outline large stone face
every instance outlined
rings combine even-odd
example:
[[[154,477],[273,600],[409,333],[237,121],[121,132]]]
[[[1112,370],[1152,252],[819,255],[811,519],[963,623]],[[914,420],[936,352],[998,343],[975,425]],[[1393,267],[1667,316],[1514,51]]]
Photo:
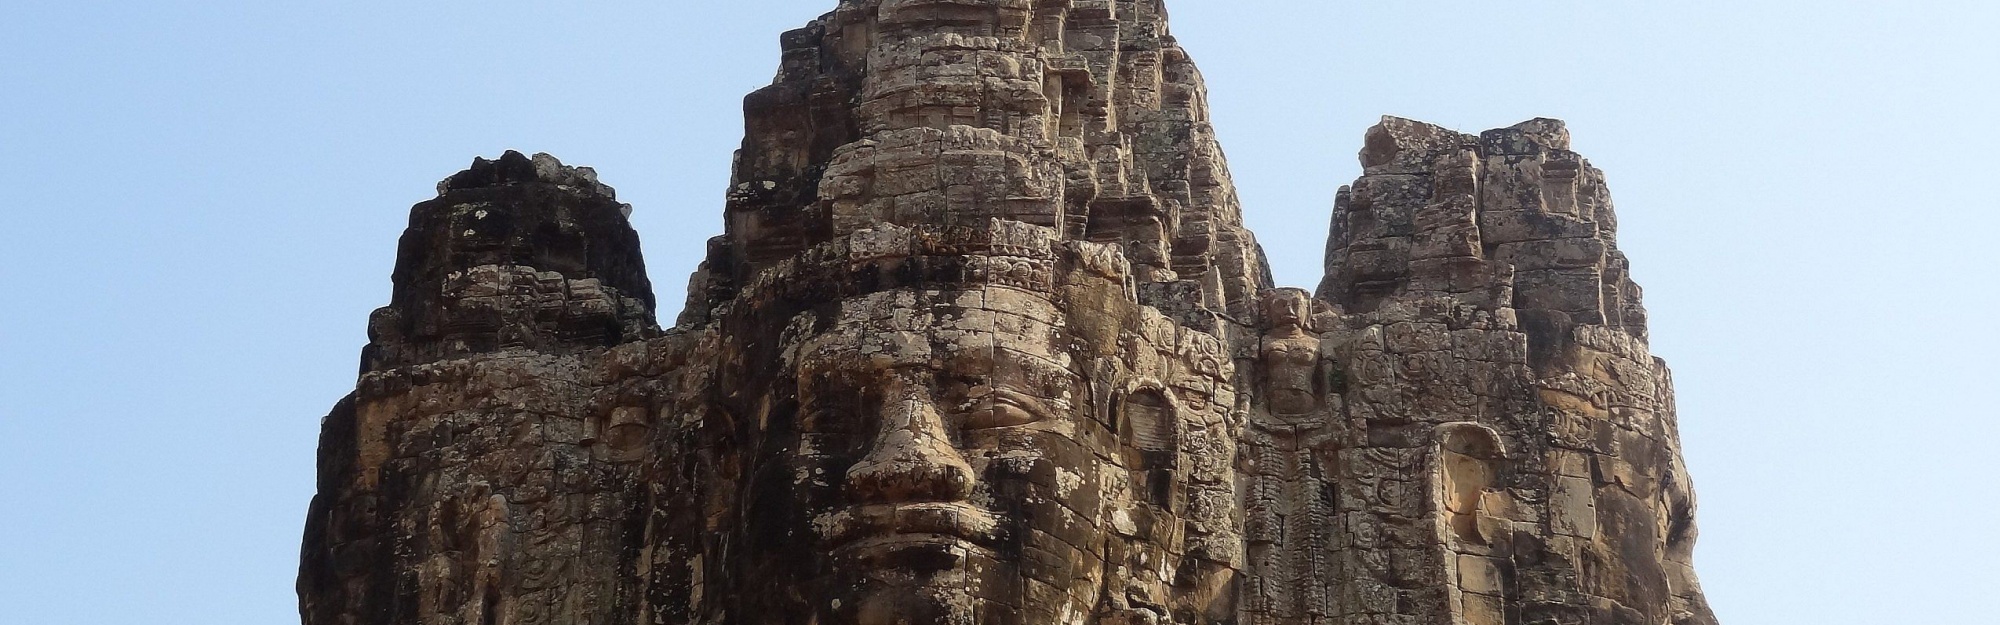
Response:
[[[1326,541],[1335,547],[1315,581],[1335,596],[1337,622],[1357,622],[1358,614],[1408,614],[1383,600],[1461,616],[1468,623],[1714,623],[1691,569],[1694,500],[1681,458],[1669,371],[1647,351],[1644,308],[1615,242],[1615,220],[1602,173],[1570,150],[1562,122],[1537,120],[1475,136],[1389,117],[1367,134],[1363,177],[1339,194],[1320,299],[1335,310],[1321,325],[1323,353],[1340,373],[1344,392],[1328,427],[1296,464],[1325,477],[1304,479],[1330,487],[1335,510]],[[1245,449],[1257,449],[1255,417]]]
[[[662,330],[626,207],[588,170],[512,153],[446,179],[437,199],[417,205],[400,251],[391,305],[374,314],[359,387],[328,416],[298,589],[308,625],[767,624],[1301,623],[1338,625],[1712,623],[1691,568],[1693,499],[1679,454],[1667,368],[1647,353],[1644,311],[1618,251],[1604,176],[1570,151],[1562,124],[1544,119],[1475,136],[1391,118],[1366,135],[1363,178],[1341,193],[1320,291],[1273,289],[1209,126],[1201,77],[1170,36],[1159,1],[853,0],[785,38],[778,81],[746,99],[747,135],[726,205],[727,231],[712,242],[676,326]]]

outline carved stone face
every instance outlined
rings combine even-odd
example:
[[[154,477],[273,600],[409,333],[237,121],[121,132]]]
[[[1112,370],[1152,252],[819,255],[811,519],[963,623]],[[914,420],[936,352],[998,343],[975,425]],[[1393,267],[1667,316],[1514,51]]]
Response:
[[[704,598],[716,589],[732,598],[707,612],[743,622],[836,625],[1138,624],[1222,618],[1229,614],[1241,544],[1233,518],[1233,385],[1221,341],[1138,304],[1119,247],[1057,240],[1052,229],[996,220],[990,227],[913,230],[886,225],[816,248],[752,286],[771,307],[741,309],[739,382],[723,384],[717,434],[728,437],[714,469],[743,488],[719,494],[705,539],[717,563],[692,585]]]
[[[1083,622],[1094,607],[1102,577],[1102,527],[1107,491],[1122,489],[1129,478],[1106,443],[1116,440],[1090,416],[1086,386],[1073,357],[1062,345],[1061,313],[1046,297],[1000,287],[969,291],[896,291],[849,299],[829,316],[805,315],[794,326],[820,326],[787,346],[798,386],[797,478],[820,486],[806,509],[810,538],[831,557],[832,593],[841,604],[824,606],[837,621],[876,625],[919,623]]]
[[[1298,328],[1306,326],[1311,314],[1311,304],[1310,295],[1300,289],[1276,289],[1267,292],[1264,299],[1265,312],[1268,324],[1273,328]]]

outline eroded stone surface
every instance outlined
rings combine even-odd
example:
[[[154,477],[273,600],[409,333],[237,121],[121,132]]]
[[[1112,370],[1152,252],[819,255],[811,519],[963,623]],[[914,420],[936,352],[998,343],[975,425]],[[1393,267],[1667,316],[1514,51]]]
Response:
[[[299,587],[306,624],[1068,624],[1253,623],[1338,625],[1712,623],[1691,569],[1693,499],[1678,449],[1669,374],[1646,350],[1644,311],[1618,251],[1602,174],[1574,155],[1562,123],[1543,119],[1474,137],[1392,117],[1366,135],[1363,178],[1341,193],[1320,292],[1273,288],[1209,127],[1200,75],[1170,37],[1158,0],[854,0],[785,37],[779,79],[746,100],[747,136],[727,202],[727,232],[713,241],[675,328],[661,330],[628,211],[589,170],[511,153],[445,180],[437,199],[417,205],[400,251],[391,305],[374,314],[359,387],[327,417]]]
[[[1568,149],[1568,132],[1560,121],[1536,120],[1475,136],[1389,117],[1367,134],[1363,176],[1338,198],[1321,300],[1341,311],[1324,335],[1334,361],[1345,363],[1347,389],[1326,473],[1341,511],[1329,592],[1364,597],[1342,603],[1335,622],[1441,622],[1446,612],[1472,623],[1714,623],[1691,569],[1694,501],[1680,453],[1669,371],[1646,347],[1645,310],[1615,243],[1615,220],[1602,173]]]

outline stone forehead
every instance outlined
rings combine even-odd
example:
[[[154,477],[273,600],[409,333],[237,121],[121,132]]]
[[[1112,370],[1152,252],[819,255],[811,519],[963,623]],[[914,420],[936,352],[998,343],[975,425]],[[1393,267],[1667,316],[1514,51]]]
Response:
[[[1009,327],[990,317],[985,324],[973,318],[978,327],[966,328],[954,322],[901,330],[872,324],[839,325],[800,340],[792,351],[802,373],[833,373],[864,374],[869,371],[907,367],[927,367],[972,372],[1018,371],[1053,380],[1075,378],[1076,357],[1058,347],[1052,325]]]
[[[1054,229],[1012,220],[994,219],[982,226],[917,225],[881,224],[824,242],[757,272],[741,292],[740,301],[766,301],[821,302],[901,289],[976,289],[987,285],[1052,294],[1061,285],[1094,280],[1126,285],[1131,279],[1131,266],[1118,245],[1065,240]]]
[[[999,286],[965,290],[902,290],[869,294],[844,300],[830,317],[811,311],[794,318],[783,341],[826,358],[826,351],[857,350],[873,354],[899,354],[911,357],[949,356],[967,350],[987,350],[997,345],[1053,357],[1062,325],[1062,313],[1056,303],[1043,295]],[[947,353],[932,355],[933,348]]]
[[[967,289],[909,289],[872,293],[841,301],[836,324],[866,323],[901,329],[923,329],[969,318],[990,318],[1001,315],[1022,316],[1028,321],[1059,327],[1064,311],[1049,295],[1010,287],[983,286]]]

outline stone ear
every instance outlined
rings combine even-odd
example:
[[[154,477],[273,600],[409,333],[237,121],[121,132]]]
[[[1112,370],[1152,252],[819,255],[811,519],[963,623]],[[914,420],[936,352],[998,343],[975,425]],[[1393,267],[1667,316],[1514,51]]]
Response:
[[[1135,448],[1145,452],[1172,452],[1177,450],[1178,402],[1158,386],[1151,384],[1142,384],[1129,389],[1120,395],[1117,407],[1123,430],[1119,433]]]
[[[1134,492],[1148,503],[1170,511],[1175,508],[1175,477],[1180,464],[1179,459],[1181,410],[1178,402],[1162,383],[1151,380],[1139,380],[1129,383],[1119,395],[1114,409],[1121,427],[1118,433],[1122,443],[1132,452],[1126,458],[1134,479]]]
[[[1503,554],[1509,517],[1514,516],[1515,503],[1501,483],[1508,469],[1505,444],[1496,431],[1479,423],[1461,422],[1441,425],[1435,431],[1433,480],[1439,538],[1447,549],[1441,573],[1464,621],[1476,625],[1499,625],[1509,582],[1514,577],[1513,564]]]
[[[1437,496],[1436,507],[1450,538],[1459,543],[1486,544],[1491,537],[1481,531],[1480,516],[1492,514],[1490,490],[1498,489],[1506,453],[1504,443],[1493,429],[1474,423],[1452,423],[1439,426],[1436,432],[1435,467],[1433,474]]]

